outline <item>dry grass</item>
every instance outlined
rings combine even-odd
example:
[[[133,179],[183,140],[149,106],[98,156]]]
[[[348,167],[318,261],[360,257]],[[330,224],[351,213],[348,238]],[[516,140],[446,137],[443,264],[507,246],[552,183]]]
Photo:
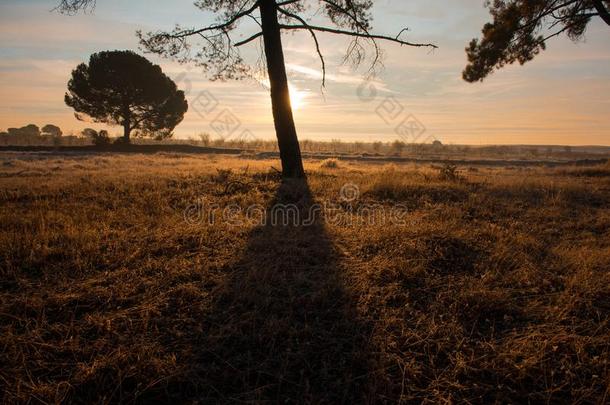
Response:
[[[331,171],[309,161],[309,184],[281,184],[269,161],[164,154],[153,156],[42,157],[35,155],[4,155],[0,163],[0,382],[4,402],[77,402],[81,403],[148,402],[457,403],[607,403],[610,377],[610,176],[574,175],[588,169],[484,169],[462,172],[460,181],[440,177],[437,168],[408,166],[376,167],[346,163]],[[360,222],[349,225],[320,218],[311,226],[277,226],[222,222],[193,224],[184,220],[184,210],[201,200],[218,206],[293,203],[305,211],[313,201],[331,201],[341,207],[340,215],[349,216],[359,205],[372,204],[379,210],[399,204],[409,210],[406,225]],[[339,192],[346,182],[359,186],[361,198],[346,205]]]

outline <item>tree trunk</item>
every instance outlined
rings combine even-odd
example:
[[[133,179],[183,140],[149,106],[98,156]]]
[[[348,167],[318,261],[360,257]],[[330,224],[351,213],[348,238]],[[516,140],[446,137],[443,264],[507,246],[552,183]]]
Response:
[[[593,0],[593,4],[600,17],[607,25],[610,25],[610,13],[601,0]]]
[[[273,117],[282,165],[283,176],[289,178],[301,178],[305,177],[299,145],[291,106],[287,76],[286,72],[280,31],[275,0],[260,0],[260,8],[264,43],[271,94]]]
[[[125,114],[123,122],[123,126],[124,130],[123,139],[124,143],[130,143],[130,133],[132,128],[131,127],[131,116],[130,112],[126,112],[130,110],[128,108],[127,111],[123,114]]]
[[[123,137],[124,143],[130,143],[130,133],[131,131],[130,124],[126,122],[124,125],[124,132]]]

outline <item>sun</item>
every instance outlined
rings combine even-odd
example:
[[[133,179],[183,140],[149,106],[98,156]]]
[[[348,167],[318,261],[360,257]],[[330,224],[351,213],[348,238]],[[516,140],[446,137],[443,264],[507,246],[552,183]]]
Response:
[[[296,87],[290,84],[289,86],[291,106],[293,110],[299,110],[305,105],[305,101],[307,94],[306,92],[298,90]]]
[[[309,95],[307,91],[303,91],[299,90],[296,86],[289,82],[288,84],[290,96],[290,102],[292,110],[294,111],[302,109],[306,104],[306,99]],[[263,87],[269,90],[270,86],[269,80],[266,78],[257,79]]]

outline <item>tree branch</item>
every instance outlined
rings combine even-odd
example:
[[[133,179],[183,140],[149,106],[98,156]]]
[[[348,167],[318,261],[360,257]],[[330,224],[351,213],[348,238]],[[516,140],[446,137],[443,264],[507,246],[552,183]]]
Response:
[[[209,31],[220,30],[224,31],[229,28],[236,22],[240,19],[244,17],[249,15],[257,9],[259,5],[259,0],[254,5],[248,9],[235,15],[227,21],[221,24],[209,26],[201,29],[195,30],[187,30],[180,32],[175,33],[170,35],[170,37],[175,38],[182,38],[198,34]]]
[[[367,35],[370,36],[367,26],[358,19],[356,13],[352,14],[346,9],[340,5],[331,0],[322,0],[322,1],[338,10],[349,17],[356,25],[360,29]],[[371,65],[370,71],[373,71],[379,60],[381,56],[381,51],[375,39],[373,37],[371,40],[375,49],[375,57]],[[405,31],[407,31],[406,27],[400,31],[396,38],[400,37],[401,34]],[[349,56],[348,54],[346,60]]]
[[[326,66],[324,58],[321,52],[319,42],[316,35],[314,30],[307,28],[311,35],[314,41],[316,47],[316,51],[321,61],[323,77],[322,78],[322,87],[325,87],[326,79]],[[309,25],[304,19],[299,16],[289,12],[279,7],[278,6],[278,11],[283,14],[287,16],[295,19],[302,23],[304,26],[309,27]]]
[[[244,40],[234,43],[233,46],[238,47],[246,44],[262,36],[263,34],[263,32],[261,31],[251,36]]]
[[[58,10],[62,13],[71,14],[71,15],[76,14],[80,10],[86,11],[88,9],[94,9],[96,5],[96,0],[61,0],[59,4],[52,11]]]
[[[401,40],[398,38],[382,35],[378,35],[362,33],[319,26],[307,25],[290,25],[280,24],[280,29],[295,30],[305,29],[335,34],[356,37],[383,40],[400,44],[400,45],[416,47],[430,47],[436,49],[439,47],[431,43],[414,43]]]

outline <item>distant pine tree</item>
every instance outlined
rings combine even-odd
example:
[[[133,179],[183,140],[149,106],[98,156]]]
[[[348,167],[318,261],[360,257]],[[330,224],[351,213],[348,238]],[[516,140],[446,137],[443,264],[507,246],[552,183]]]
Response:
[[[124,130],[123,141],[129,144],[132,131],[137,130],[139,135],[157,137],[161,134],[165,137],[169,137],[174,129],[183,119],[188,107],[184,92],[177,89],[176,84],[164,74],[159,66],[153,64],[145,58],[130,51],[107,51],[94,54],[90,57],[89,64],[80,64],[72,73],[72,77],[68,84],[68,91],[65,96],[65,103],[76,111],[75,115],[79,120],[83,119],[83,114],[91,117],[93,121],[122,126]]]

